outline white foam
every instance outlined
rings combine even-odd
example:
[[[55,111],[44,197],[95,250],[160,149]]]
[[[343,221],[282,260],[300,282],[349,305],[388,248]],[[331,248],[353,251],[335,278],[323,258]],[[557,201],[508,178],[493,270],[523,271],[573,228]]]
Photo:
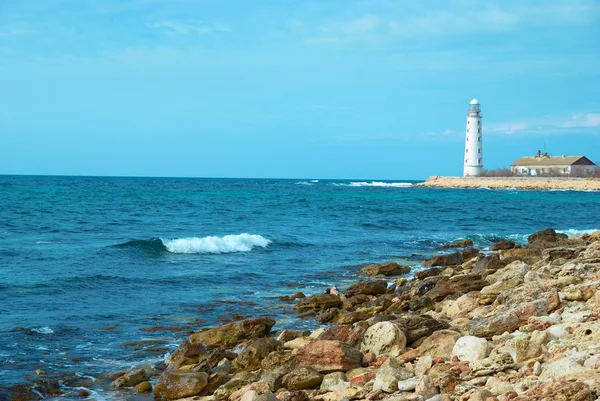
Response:
[[[53,334],[54,332],[52,329],[46,326],[41,327],[33,328],[32,327],[31,331],[41,334]]]
[[[351,182],[348,184],[342,184],[338,183],[333,185],[343,186],[360,187],[401,187],[399,188],[410,187],[414,185],[412,183],[400,182],[383,182],[373,181],[371,182]]]
[[[174,253],[192,254],[201,253],[214,253],[212,254],[239,252],[246,252],[250,251],[255,247],[265,247],[269,245],[271,241],[259,235],[243,233],[238,235],[229,235],[222,237],[210,236],[201,238],[195,237],[175,239],[161,239],[168,251]]]
[[[309,181],[300,181],[295,183],[297,185],[314,185],[314,182],[316,181],[307,182]]]
[[[569,236],[580,236],[584,234],[591,234],[599,230],[597,229],[586,229],[582,230],[574,229],[568,229],[564,230],[556,230],[556,232],[561,233],[567,234]]]

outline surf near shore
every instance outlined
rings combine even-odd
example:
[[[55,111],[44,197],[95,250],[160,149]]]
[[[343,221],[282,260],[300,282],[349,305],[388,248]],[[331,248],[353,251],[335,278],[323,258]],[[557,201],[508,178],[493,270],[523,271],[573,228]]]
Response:
[[[569,190],[592,191],[600,191],[600,179],[570,178],[526,177],[456,177],[432,176],[427,181],[414,185],[435,188],[478,188],[501,189],[536,190]]]

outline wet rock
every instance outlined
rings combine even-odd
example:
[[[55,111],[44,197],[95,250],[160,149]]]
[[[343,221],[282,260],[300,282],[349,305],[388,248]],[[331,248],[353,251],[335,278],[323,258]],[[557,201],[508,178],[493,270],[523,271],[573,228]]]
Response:
[[[151,375],[152,371],[150,367],[144,368],[139,368],[128,372],[114,380],[111,385],[116,388],[133,387],[149,379]]]
[[[347,371],[354,368],[360,367],[362,363],[363,354],[356,349],[340,341],[326,340],[316,340],[300,350],[296,356],[296,361],[299,366],[309,366],[321,373],[328,373],[338,371]]]
[[[455,253],[446,254],[435,256],[431,258],[424,261],[423,264],[424,267],[445,266],[449,266],[458,265],[462,264],[463,260],[461,252],[453,252]]]
[[[419,347],[420,355],[428,355],[434,358],[438,357],[449,358],[457,341],[462,335],[454,330],[445,330],[441,330],[434,332],[431,336],[427,337]]]
[[[457,248],[462,248],[469,247],[473,245],[473,240],[469,238],[464,240],[459,240],[449,243],[448,243],[436,248],[436,250],[446,249]]]
[[[154,397],[156,401],[165,401],[174,400],[199,394],[204,389],[208,383],[208,375],[203,372],[191,372],[175,371],[168,369],[161,375],[154,388]]]
[[[304,298],[294,305],[294,308],[299,310],[300,312],[313,311],[317,311],[324,310],[341,306],[342,302],[339,296],[331,294],[318,294],[320,295],[315,295]]]
[[[365,275],[373,277],[380,276],[397,276],[409,273],[411,269],[409,266],[400,265],[395,262],[389,262],[381,264],[374,264],[368,265],[362,268],[359,273]]]
[[[407,340],[407,344],[411,344],[423,337],[426,337],[430,335],[435,331],[449,328],[448,323],[436,320],[428,315],[416,315],[410,314],[408,315],[400,316],[395,322],[401,328],[405,335]]]
[[[147,393],[152,392],[153,389],[151,383],[147,381],[143,381],[135,386],[132,391],[136,393]]]
[[[352,285],[347,289],[346,294],[348,297],[361,294],[366,295],[379,295],[387,293],[387,280],[377,280],[375,281],[361,281]]]
[[[173,369],[177,369],[182,366],[196,364],[201,356],[207,353],[207,347],[202,343],[192,343],[188,340],[184,340],[174,352],[166,359],[166,363],[169,368]]]
[[[312,389],[316,388],[320,386],[323,380],[323,376],[318,372],[310,367],[303,366],[295,369],[283,377],[283,383],[284,387],[290,390],[297,390]]]
[[[505,250],[511,249],[515,248],[516,244],[514,241],[510,240],[502,240],[492,244],[489,249],[492,251]]]
[[[306,297],[304,293],[300,292],[298,292],[290,296],[281,296],[280,299],[282,301],[292,301],[297,299],[301,299]]]
[[[368,328],[364,334],[360,349],[364,353],[373,352],[377,355],[385,354],[393,356],[398,356],[406,351],[406,337],[400,326],[392,322],[379,322]]]
[[[236,367],[240,369],[251,370],[258,369],[261,365],[261,361],[273,351],[280,347],[281,343],[273,338],[260,338],[258,339],[250,340],[238,356],[233,362]]]
[[[455,344],[452,351],[452,355],[457,357],[461,361],[473,362],[481,360],[487,357],[489,352],[489,347],[486,339],[473,336],[465,336],[458,339]]]
[[[191,335],[189,339],[191,344],[203,343],[209,347],[220,347],[229,348],[235,346],[242,340],[262,337],[269,333],[275,322],[272,318],[266,317],[258,317],[260,318],[248,319],[229,323],[219,327],[197,332]]]
[[[391,357],[380,367],[376,375],[372,390],[376,391],[380,390],[387,393],[391,393],[398,390],[398,382],[401,381],[406,380],[414,376],[413,373],[406,369],[398,359]]]

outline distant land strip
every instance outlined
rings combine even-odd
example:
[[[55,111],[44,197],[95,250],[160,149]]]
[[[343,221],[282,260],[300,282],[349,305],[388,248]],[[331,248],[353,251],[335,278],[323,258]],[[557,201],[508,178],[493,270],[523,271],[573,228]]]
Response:
[[[570,190],[593,191],[600,191],[600,179],[585,178],[543,177],[454,177],[432,176],[426,181],[415,185],[419,186],[443,188],[479,188],[502,189],[539,190]]]

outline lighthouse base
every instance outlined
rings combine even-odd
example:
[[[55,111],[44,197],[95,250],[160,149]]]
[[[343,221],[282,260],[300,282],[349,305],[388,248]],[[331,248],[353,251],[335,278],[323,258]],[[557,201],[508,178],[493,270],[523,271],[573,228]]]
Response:
[[[483,170],[483,166],[464,166],[463,176],[465,177],[474,176],[478,176]]]

